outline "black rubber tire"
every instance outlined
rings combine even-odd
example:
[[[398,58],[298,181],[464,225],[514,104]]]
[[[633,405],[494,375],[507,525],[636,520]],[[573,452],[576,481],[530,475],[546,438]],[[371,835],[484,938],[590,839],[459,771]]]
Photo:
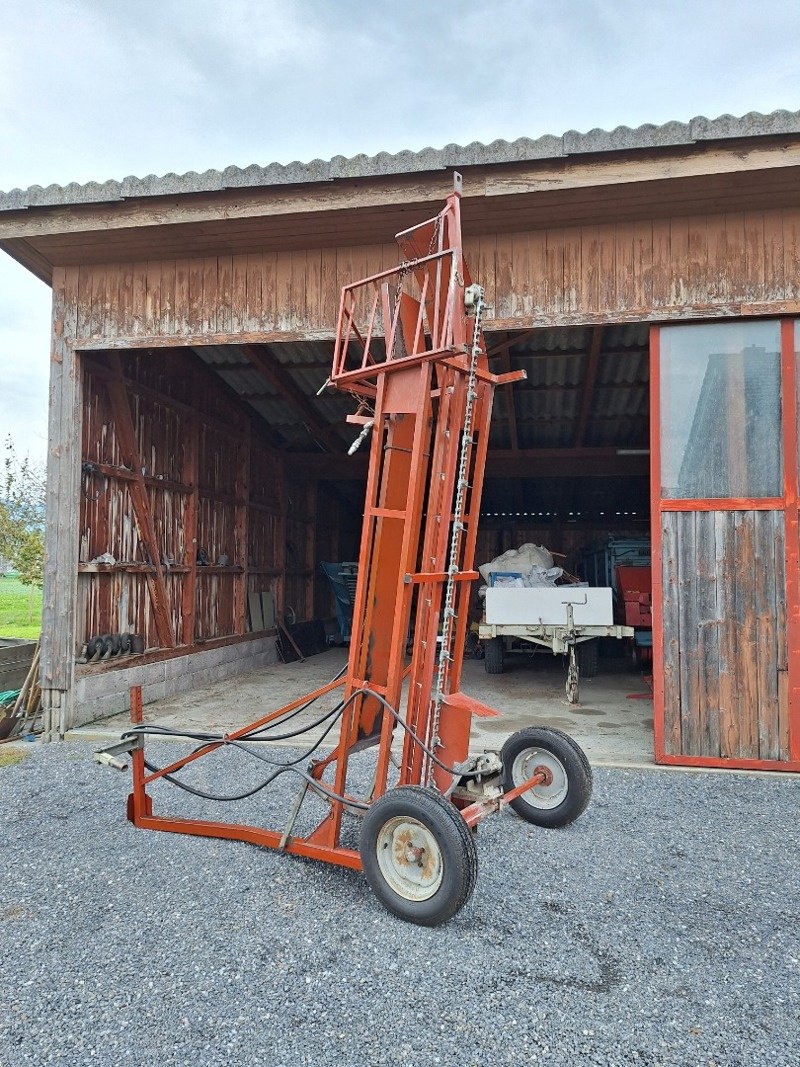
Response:
[[[428,927],[438,926],[453,917],[470,900],[477,878],[477,853],[474,836],[455,806],[435,790],[417,786],[402,786],[386,793],[371,805],[362,821],[359,846],[365,877],[376,897],[389,911],[405,921]],[[419,821],[435,838],[441,853],[443,872],[441,885],[430,899],[420,901],[408,900],[388,885],[378,862],[377,847],[380,831],[388,820],[400,816],[407,816]]]
[[[510,807],[525,821],[542,827],[553,828],[563,827],[575,821],[585,810],[592,796],[592,772],[588,759],[580,746],[566,733],[552,728],[531,727],[519,731],[508,738],[501,751],[504,791],[508,792],[523,783],[513,779],[513,764],[517,757],[527,749],[539,749],[550,753],[561,763],[567,777],[567,793],[562,802],[553,808],[537,807],[526,793],[510,802]]]
[[[576,650],[580,677],[587,679],[593,678],[598,674],[599,666],[599,643],[597,639],[593,639],[577,645]]]
[[[502,674],[504,670],[504,649],[503,640],[500,636],[488,639],[484,644],[485,656],[484,661],[484,665],[486,673],[496,675]]]
[[[105,646],[102,637],[98,636],[94,636],[88,641],[86,649],[86,658],[89,663],[99,658],[103,653]]]

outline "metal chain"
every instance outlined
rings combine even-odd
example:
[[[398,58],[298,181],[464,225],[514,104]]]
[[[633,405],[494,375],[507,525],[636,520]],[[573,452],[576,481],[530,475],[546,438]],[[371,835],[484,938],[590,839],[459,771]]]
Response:
[[[473,443],[473,427],[474,405],[477,395],[477,363],[482,350],[480,345],[481,323],[484,307],[484,289],[480,286],[471,286],[474,303],[475,314],[467,386],[467,395],[461,440],[457,481],[443,609],[443,629],[436,684],[433,697],[431,740],[433,749],[440,746],[439,725],[449,665],[453,660],[452,649],[454,623],[456,616],[454,607],[456,579],[461,548],[462,535],[465,529],[463,518],[466,492],[469,487],[467,478],[470,454]],[[429,783],[433,772],[433,766],[429,761],[428,774]]]

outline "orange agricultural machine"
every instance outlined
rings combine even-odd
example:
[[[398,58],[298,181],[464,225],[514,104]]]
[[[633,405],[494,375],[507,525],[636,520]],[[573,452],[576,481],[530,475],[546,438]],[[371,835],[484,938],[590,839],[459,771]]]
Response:
[[[133,781],[127,816],[138,827],[246,841],[364,871],[374,893],[390,911],[411,922],[433,926],[449,919],[468,901],[478,869],[473,829],[486,815],[508,804],[526,821],[550,827],[568,824],[583,812],[591,795],[591,773],[585,755],[573,740],[559,731],[533,727],[510,736],[501,751],[469,755],[472,714],[497,714],[460,691],[474,555],[494,389],[523,377],[525,373],[491,374],[482,331],[485,292],[472,281],[462,250],[460,210],[461,178],[459,174],[441,214],[398,235],[401,265],[343,288],[330,386],[354,394],[359,411],[348,420],[362,427],[359,440],[370,438],[370,455],[349,660],[345,671],[328,685],[228,735],[178,733],[200,747],[163,768],[145,759],[144,737],[176,732],[142,724],[140,693],[132,696],[132,729],[98,758],[117,765],[122,752],[131,752]],[[299,792],[282,831],[154,814],[146,786],[161,779],[208,796],[175,777],[188,765],[232,745],[267,764],[265,784],[288,772],[300,777]],[[313,749],[294,762],[270,755],[269,744],[324,726],[326,734],[339,724],[339,739],[330,753],[313,758]],[[347,771],[352,753],[365,748],[376,749],[374,776],[367,796],[351,794]],[[310,834],[294,836],[298,814],[309,791],[327,802],[327,814]],[[306,726],[293,728],[299,713],[340,687],[341,699]],[[342,820],[353,815],[362,819],[358,849],[342,846]]]

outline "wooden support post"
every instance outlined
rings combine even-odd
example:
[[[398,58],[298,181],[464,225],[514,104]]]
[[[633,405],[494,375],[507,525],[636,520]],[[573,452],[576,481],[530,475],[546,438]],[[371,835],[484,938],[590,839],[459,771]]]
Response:
[[[192,377],[191,384],[194,413],[186,413],[185,423],[186,429],[185,466],[182,475],[183,481],[192,487],[184,502],[184,565],[190,568],[183,578],[182,597],[182,644],[193,645],[195,638],[195,629],[197,590],[197,539],[199,500],[199,447],[200,425],[197,409],[197,379]]]
[[[79,361],[70,341],[77,331],[78,268],[55,267],[53,277],[53,326],[50,371],[47,484],[46,497],[44,586],[40,672],[44,712],[44,740],[50,740],[63,735],[71,725],[71,696],[76,648],[76,610],[79,543],[77,534],[80,493],[82,393]]]
[[[154,614],[157,634],[161,647],[174,648],[176,643],[170,616],[167,589],[159,550],[152,519],[149,499],[142,471],[142,467],[129,403],[125,387],[119,355],[112,352],[110,360],[114,375],[106,383],[113,412],[118,439],[124,462],[130,467],[134,475],[130,490],[139,536],[145,546],[154,570],[145,574]]]
[[[248,588],[248,529],[251,444],[250,426],[248,422],[246,438],[237,445],[237,464],[235,486],[235,497],[237,502],[235,508],[235,541],[233,562],[241,565],[242,571],[234,577],[234,633],[240,635],[246,632]]]

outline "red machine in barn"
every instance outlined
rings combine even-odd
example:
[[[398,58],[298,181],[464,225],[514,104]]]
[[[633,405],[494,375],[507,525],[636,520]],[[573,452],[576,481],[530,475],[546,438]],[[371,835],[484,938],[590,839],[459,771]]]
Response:
[[[472,280],[462,252],[460,209],[461,177],[456,174],[454,190],[439,215],[398,235],[401,265],[343,288],[330,385],[354,395],[359,409],[351,418],[371,444],[349,661],[343,674],[322,688],[227,735],[180,733],[141,724],[141,693],[132,700],[133,726],[120,743],[98,754],[102,761],[118,764],[121,752],[132,753],[133,789],[128,802],[128,819],[143,828],[241,840],[361,870],[387,909],[417,924],[436,925],[452,917],[471,896],[478,868],[473,830],[483,818],[507,804],[527,822],[550,827],[565,825],[579,816],[591,798],[591,770],[579,745],[560,731],[534,727],[510,736],[500,752],[469,753],[472,714],[496,714],[460,691],[476,539],[494,388],[523,377],[523,373],[491,374],[482,331],[484,292]],[[209,797],[176,776],[191,764],[231,745],[267,765],[265,784],[288,772],[300,778],[299,792],[282,831],[154,814],[147,786],[162,779]],[[266,746],[325,725],[327,731],[339,723],[339,740],[330,753],[313,757],[315,746],[294,762],[275,758]],[[199,747],[163,768],[145,758],[145,736],[151,734],[182,736]],[[372,747],[377,754],[369,793],[355,796],[348,775],[351,754]],[[328,811],[313,831],[298,837],[292,832],[308,792],[324,799]],[[341,686],[341,698],[311,723],[297,729],[292,725],[301,711]],[[351,815],[361,819],[358,849],[342,845],[342,821]],[[395,763],[391,744],[402,737],[402,748]],[[407,664],[408,631],[413,632],[413,652]]]

